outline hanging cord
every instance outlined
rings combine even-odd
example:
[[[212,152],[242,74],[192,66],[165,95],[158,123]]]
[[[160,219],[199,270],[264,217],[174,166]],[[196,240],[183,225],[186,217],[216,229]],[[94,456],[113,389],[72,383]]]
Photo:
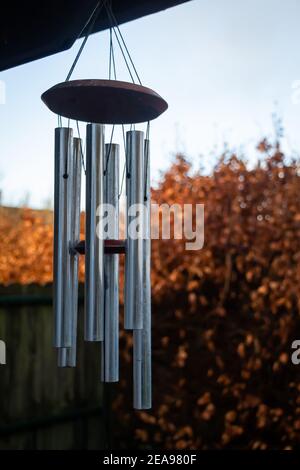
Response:
[[[97,18],[105,4],[107,0],[102,0],[97,3],[97,4],[95,8],[83,28],[80,32],[76,39],[77,41],[85,29],[89,26],[87,33],[81,45],[73,63],[72,64],[65,81],[69,81],[70,78],[74,70],[82,52],[89,37],[91,33]],[[62,127],[62,118],[59,114],[58,117],[58,127]]]
[[[117,75],[116,74],[116,68],[115,61],[114,48],[112,34],[112,29],[110,26],[110,44],[109,63],[109,80],[111,80],[112,72],[113,69],[114,80],[116,80]]]
[[[113,69],[113,74],[115,81],[117,78],[115,60],[114,49],[112,33],[112,27],[110,27],[110,44],[109,65],[109,78],[110,80],[112,75],[112,71]],[[126,166],[126,147],[125,136],[124,125],[122,124],[123,141],[124,145],[125,157],[124,167],[123,169],[121,181],[120,191],[118,195],[118,199],[120,199],[122,193],[124,181]],[[107,166],[108,164],[108,160],[106,164]],[[110,154],[110,149],[109,152]]]
[[[126,176],[127,178],[131,178],[131,161],[129,161],[127,150],[127,147],[125,138],[124,127],[123,130],[123,138],[125,149],[126,167]],[[131,123],[130,127],[130,131],[132,131],[132,129],[133,125]]]
[[[125,127],[123,123],[122,126],[122,130],[123,142],[125,154],[126,154],[126,142],[125,131]]]
[[[123,50],[121,44],[114,28],[113,27],[113,31],[117,40],[119,46],[122,54],[128,71],[131,79],[133,83],[135,83],[133,75],[130,68],[127,60]]]
[[[109,147],[107,156],[106,161],[106,162],[104,173],[104,177],[107,173],[109,160],[111,152],[112,142],[114,131],[115,125],[113,125],[111,135]]]
[[[106,4],[106,0],[103,0],[99,1],[83,29],[80,33],[78,37],[80,37],[81,34],[86,28],[88,25],[88,29],[84,39],[81,45],[73,63],[65,80],[65,81],[69,81],[70,78],[74,70],[82,52],[89,37],[91,33],[97,19],[101,11],[105,5]]]
[[[82,167],[84,171],[85,176],[86,174],[86,168],[84,160],[84,155],[82,147],[82,142],[80,134],[79,123],[78,125],[78,121],[77,119],[76,124],[77,128],[78,136],[80,140],[80,145],[81,157],[81,161]]]
[[[146,135],[146,139],[148,142],[148,150],[146,156],[145,168],[144,183],[144,199],[145,203],[148,199],[147,190],[148,166],[149,154],[149,145],[150,127],[150,122],[149,120],[147,124]]]
[[[116,72],[115,57],[113,43],[112,41],[112,62],[113,66],[114,78],[116,81],[117,77]]]
[[[110,20],[113,24],[113,25],[117,30],[126,52],[133,69],[135,73],[137,79],[140,85],[142,85],[140,78],[134,63],[127,46],[123,36],[120,29],[116,18],[114,14],[112,9],[111,2],[107,3],[109,4],[105,4],[105,7]],[[121,50],[122,50],[121,43],[120,45],[119,39],[117,39]],[[127,62],[123,53],[123,56],[127,65]],[[115,30],[114,31],[114,32],[117,38],[117,36]]]
[[[146,135],[146,140],[149,140],[150,132],[150,121],[147,122]]]
[[[68,160],[69,150],[66,155],[64,167],[64,171],[63,178],[66,179],[67,179],[69,175],[68,174]],[[68,131],[70,130],[70,119],[68,119]],[[69,147],[70,132],[68,132],[68,147]]]
[[[111,74],[112,58],[112,30],[110,26],[110,39],[109,56],[109,80],[111,80]]]
[[[123,188],[125,176],[126,173],[126,177],[128,177],[127,168],[127,161],[126,142],[124,125],[122,125],[122,130],[123,140],[124,150],[125,160],[123,168],[120,191],[118,197],[119,200],[122,194]]]
[[[120,192],[118,196],[118,198],[119,200],[122,194],[124,182],[125,176],[126,164],[126,160],[124,163],[122,175],[121,181]]]
[[[105,6],[107,12],[108,18],[111,24],[111,27],[117,41],[124,60],[131,79],[134,84],[135,82],[134,77],[131,70],[121,43],[117,33],[116,32],[115,28],[114,21],[108,8],[106,3]]]

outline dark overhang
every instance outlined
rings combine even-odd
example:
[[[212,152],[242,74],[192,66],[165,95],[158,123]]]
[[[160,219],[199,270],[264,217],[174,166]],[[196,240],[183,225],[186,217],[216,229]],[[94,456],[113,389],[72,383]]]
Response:
[[[98,0],[48,0],[42,1],[25,0],[17,2],[6,1],[1,5],[0,26],[0,71],[4,70],[63,51],[70,48],[78,37],[85,34],[84,28],[87,21],[97,4]],[[174,6],[190,0],[112,0],[112,7],[118,23],[121,24]],[[93,28],[93,33],[106,29],[111,26],[106,13],[103,9]]]

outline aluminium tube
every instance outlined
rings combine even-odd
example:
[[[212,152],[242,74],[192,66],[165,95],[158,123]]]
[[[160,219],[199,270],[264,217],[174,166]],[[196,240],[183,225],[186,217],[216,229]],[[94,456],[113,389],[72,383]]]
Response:
[[[54,210],[54,248],[53,252],[54,304],[54,346],[58,348],[71,346],[72,339],[71,316],[71,312],[69,305],[71,287],[69,242],[70,242],[71,193],[72,169],[70,164],[72,152],[72,129],[60,127],[55,129],[55,155]]]
[[[151,363],[151,201],[150,178],[150,143],[148,139],[145,139],[144,150],[144,178],[145,184],[144,188],[145,192],[144,197],[145,203],[144,220],[143,261],[143,330],[134,330],[133,335],[133,365],[134,369],[133,374],[134,388],[134,408],[139,409],[150,409],[152,404]]]
[[[126,243],[125,272],[125,288],[124,323],[125,329],[142,329],[143,325],[142,304],[143,285],[142,272],[143,241],[142,238],[142,214],[137,209],[137,203],[141,208],[143,204],[143,180],[144,134],[142,131],[128,131],[126,135],[126,163],[127,167],[126,176],[126,196],[127,200],[126,221],[126,234],[127,238]]]
[[[71,238],[70,242],[71,254],[71,283],[72,289],[70,306],[72,318],[72,344],[70,348],[60,348],[58,352],[58,367],[75,367],[76,365],[77,324],[78,310],[78,261],[79,263],[78,254],[74,249],[74,246],[80,241],[80,212],[81,190],[81,163],[82,143],[80,138],[73,138],[73,156],[71,164],[73,169],[72,194],[71,223]]]
[[[105,291],[104,312],[104,341],[102,344],[102,357],[101,378],[103,382],[117,382],[119,379],[119,288],[118,284],[119,278],[119,254],[106,254],[104,261]],[[105,148],[106,152],[106,160],[107,164],[104,179],[104,200],[105,204],[109,205],[107,212],[107,231],[104,238],[115,239],[119,239],[119,145],[115,144],[106,144]]]
[[[86,341],[103,341],[104,333],[104,262],[104,244],[101,223],[97,226],[97,216],[99,212],[101,213],[103,202],[103,182],[104,160],[104,126],[100,124],[88,124],[86,135],[86,208],[85,243],[85,329],[84,336]]]

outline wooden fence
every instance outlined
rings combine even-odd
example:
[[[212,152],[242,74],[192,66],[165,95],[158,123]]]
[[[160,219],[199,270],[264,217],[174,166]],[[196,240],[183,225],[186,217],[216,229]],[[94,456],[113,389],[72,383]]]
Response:
[[[78,359],[77,369],[58,369],[56,363],[56,352],[52,346],[53,317],[52,312],[52,286],[13,286],[11,287],[0,287],[0,340],[4,340],[6,347],[6,365],[0,365],[0,449],[101,449],[109,447],[107,430],[109,426],[110,418],[103,410],[110,407],[104,407],[103,389],[100,380],[100,343],[83,343],[83,324],[82,291],[80,291]]]

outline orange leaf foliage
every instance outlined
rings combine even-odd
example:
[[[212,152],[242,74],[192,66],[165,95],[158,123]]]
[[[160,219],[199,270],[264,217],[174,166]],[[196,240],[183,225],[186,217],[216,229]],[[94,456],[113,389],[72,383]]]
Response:
[[[153,340],[153,408],[150,415],[157,419],[144,424],[139,412],[132,416],[130,363],[122,364],[123,372],[128,378],[123,386],[118,386],[118,397],[124,393],[115,414],[118,420],[116,444],[132,445],[130,428],[147,429],[147,442],[136,435],[136,445],[174,449],[178,448],[201,449],[235,448],[254,449],[292,449],[300,446],[300,368],[291,364],[291,342],[300,336],[300,169],[296,161],[286,160],[278,145],[273,147],[265,140],[258,147],[263,154],[262,160],[255,168],[249,169],[243,160],[234,155],[221,158],[211,175],[191,174],[192,166],[180,155],[172,166],[163,176],[158,188],[153,190],[152,197],[158,203],[205,203],[205,245],[201,251],[184,251],[184,241],[154,240],[152,246]]]
[[[153,354],[153,409],[149,412],[132,412],[131,335],[121,327],[120,338],[121,366],[121,382],[115,386],[115,396],[113,401],[115,446],[132,446],[133,436],[136,446],[172,449],[211,449],[215,448],[288,449],[300,447],[300,367],[292,366],[290,358],[292,341],[300,337],[300,168],[296,161],[286,160],[278,145],[273,147],[265,140],[257,146],[263,154],[262,162],[250,170],[243,160],[234,155],[222,157],[210,176],[191,173],[191,165],[180,155],[171,167],[162,177],[159,186],[152,192],[153,200],[159,203],[205,203],[205,245],[201,251],[186,251],[182,240],[153,240],[152,247]],[[1,209],[0,231],[1,237],[0,268],[0,282],[44,283],[52,281],[52,228],[45,214],[27,210],[19,211],[13,220]]]

